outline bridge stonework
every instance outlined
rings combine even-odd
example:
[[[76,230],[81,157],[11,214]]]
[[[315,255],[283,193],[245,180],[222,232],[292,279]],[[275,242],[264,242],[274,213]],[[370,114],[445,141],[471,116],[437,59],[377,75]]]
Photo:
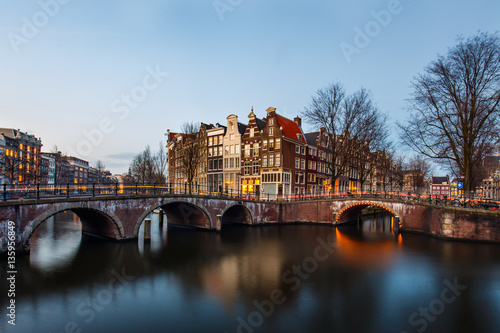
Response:
[[[494,212],[475,211],[468,209],[441,207],[392,200],[374,199],[358,199],[354,198],[290,202],[256,201],[195,196],[112,196],[108,197],[53,199],[0,202],[0,253],[7,251],[8,237],[8,221],[15,221],[15,237],[16,249],[20,251],[29,251],[31,238],[36,229],[51,216],[64,211],[73,211],[82,221],[82,231],[88,234],[120,241],[138,238],[140,224],[155,209],[162,208],[166,214],[168,224],[181,225],[212,230],[221,230],[222,223],[234,222],[252,225],[258,225],[274,223],[314,223],[338,225],[359,219],[364,208],[371,206],[383,209],[395,216],[394,228],[400,231],[410,231],[427,233],[438,237],[490,241],[500,241],[500,213]]]

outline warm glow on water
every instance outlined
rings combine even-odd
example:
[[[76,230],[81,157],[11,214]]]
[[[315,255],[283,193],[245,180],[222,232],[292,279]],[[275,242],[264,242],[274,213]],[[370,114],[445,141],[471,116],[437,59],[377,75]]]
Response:
[[[458,242],[445,242],[425,236],[409,234],[395,235],[391,232],[392,220],[388,215],[367,219],[358,225],[337,228],[321,225],[293,225],[254,227],[224,224],[220,233],[180,228],[159,228],[157,215],[152,215],[152,237],[150,245],[140,242],[116,243],[81,236],[81,222],[71,213],[58,215],[44,223],[33,236],[31,256],[19,257],[16,287],[16,327],[9,326],[5,315],[0,318],[0,332],[63,332],[67,331],[98,332],[386,332],[500,332],[500,245]],[[0,301],[2,308],[6,306],[7,298],[2,294]],[[6,279],[2,278],[1,287],[6,291]]]

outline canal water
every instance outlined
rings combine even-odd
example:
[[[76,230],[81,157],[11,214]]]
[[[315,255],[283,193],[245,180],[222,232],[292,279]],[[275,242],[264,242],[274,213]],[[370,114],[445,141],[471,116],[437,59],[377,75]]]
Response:
[[[17,256],[16,305],[16,326],[8,324],[7,303],[6,261],[1,258],[2,282],[0,332],[222,332],[398,332],[500,332],[500,245],[466,242],[448,242],[421,235],[410,234],[394,235],[391,231],[391,216],[370,216],[357,225],[335,228],[323,225],[290,225],[254,227],[225,223],[220,233],[166,226],[160,230],[157,215],[153,215],[151,244],[141,242],[115,243],[82,236],[80,221],[71,213],[62,213],[42,224],[34,236],[30,256]]]

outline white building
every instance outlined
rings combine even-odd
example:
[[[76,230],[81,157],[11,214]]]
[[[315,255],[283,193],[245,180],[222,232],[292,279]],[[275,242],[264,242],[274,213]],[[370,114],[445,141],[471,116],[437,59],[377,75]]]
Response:
[[[239,123],[237,115],[232,114],[227,117],[227,128],[226,133],[223,139],[223,168],[224,190],[227,193],[238,193],[238,189],[240,188],[241,168],[241,152],[242,136],[246,130],[246,125]]]

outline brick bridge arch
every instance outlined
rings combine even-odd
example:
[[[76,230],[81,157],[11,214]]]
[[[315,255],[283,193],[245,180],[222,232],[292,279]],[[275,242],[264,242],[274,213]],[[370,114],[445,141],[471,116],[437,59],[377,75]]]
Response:
[[[143,214],[136,220],[134,226],[133,237],[138,237],[140,227],[146,217],[156,209],[160,208],[165,212],[167,219],[167,224],[180,225],[205,228],[210,229],[213,225],[213,221],[207,208],[203,205],[199,203],[194,203],[181,199],[174,199],[155,203],[145,209]]]
[[[120,219],[112,212],[105,209],[98,209],[87,206],[80,203],[68,203],[53,206],[39,215],[32,221],[31,228],[23,233],[21,244],[22,249],[26,251],[30,251],[31,240],[33,235],[40,225],[56,214],[66,211],[70,211],[79,217],[82,224],[82,233],[89,233],[99,237],[115,239],[123,239],[125,234],[123,225]]]
[[[254,222],[254,218],[249,208],[241,203],[230,203],[221,213],[221,223],[228,222],[233,222],[252,225]]]
[[[370,206],[376,207],[384,210],[388,212],[394,216],[396,221],[399,222],[402,215],[388,203],[384,203],[373,201],[352,201],[350,202],[346,202],[338,211],[334,216],[334,224],[340,224],[352,221],[356,221],[360,219],[362,210]]]

